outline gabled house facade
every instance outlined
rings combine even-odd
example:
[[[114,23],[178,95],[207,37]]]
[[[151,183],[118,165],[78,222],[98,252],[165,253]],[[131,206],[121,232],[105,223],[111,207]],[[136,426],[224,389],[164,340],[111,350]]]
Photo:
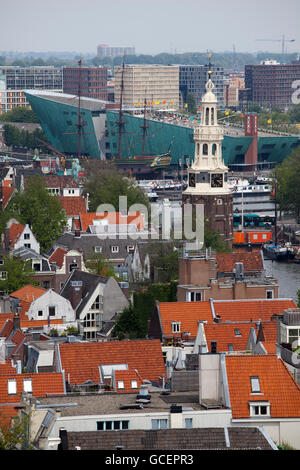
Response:
[[[69,276],[65,284],[60,292],[61,296],[70,301],[75,312],[80,332],[85,339],[91,340],[96,339],[103,329],[105,330],[106,323],[110,323],[116,319],[116,315],[123,311],[129,304],[128,300],[118,283],[113,277],[105,277],[82,271],[74,270]]]
[[[28,224],[24,225],[20,224],[17,220],[11,219],[7,224],[6,228],[4,233],[3,246],[7,251],[16,250],[23,247],[28,248],[33,250],[37,253],[40,253],[40,245]]]

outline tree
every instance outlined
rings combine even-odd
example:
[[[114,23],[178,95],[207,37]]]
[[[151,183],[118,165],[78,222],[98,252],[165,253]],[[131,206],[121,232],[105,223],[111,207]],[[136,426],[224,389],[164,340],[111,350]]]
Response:
[[[13,209],[16,217],[20,222],[29,224],[39,243],[42,251],[48,251],[53,243],[63,232],[66,222],[66,216],[58,198],[50,194],[45,186],[42,176],[30,176],[26,182],[24,191],[18,193],[13,199]]]
[[[156,300],[163,302],[173,302],[177,300],[177,282],[170,282],[172,283],[158,284],[153,284],[144,292],[135,292],[133,296],[133,305],[125,309],[120,315],[112,331],[112,336],[123,340],[125,337],[134,338],[145,338],[147,334],[148,322],[154,312]]]
[[[29,108],[25,107],[16,107],[10,111],[5,113],[0,116],[0,120],[2,121],[9,122],[18,122],[33,123],[37,123],[39,122],[37,117],[33,111]]]
[[[187,98],[188,112],[192,114],[196,114],[197,112],[196,100],[194,95],[193,93],[189,93],[187,96]]]
[[[142,204],[149,208],[149,200],[146,194],[134,182],[120,174],[116,168],[113,165],[102,162],[98,164],[89,163],[87,168],[90,174],[84,185],[83,191],[84,195],[89,195],[90,211],[93,212],[97,211],[98,206],[102,204],[111,204],[117,213],[119,210],[119,196],[127,196],[127,209],[129,209],[132,204]]]
[[[6,273],[6,275],[0,279],[0,290],[6,294],[9,294],[19,289],[28,284],[37,285],[37,283],[33,277],[34,272],[31,265],[30,261],[25,261],[20,258],[7,256],[3,258],[2,272]]]
[[[298,147],[292,152],[290,156],[283,161],[280,165],[277,165],[273,172],[273,178],[276,179],[276,199],[279,206],[280,210],[288,212],[298,218],[300,215],[300,148]]]
[[[11,427],[7,422],[7,418],[3,416],[0,416],[0,450],[26,450],[24,449],[31,450],[33,446],[29,444],[28,440],[29,436],[28,435],[29,423],[30,417],[27,415],[22,417],[17,416],[13,418]]]
[[[114,276],[114,270],[113,266],[106,262],[106,261],[102,253],[93,253],[88,257],[88,261],[86,261],[86,267],[95,274],[106,277],[109,277]]]

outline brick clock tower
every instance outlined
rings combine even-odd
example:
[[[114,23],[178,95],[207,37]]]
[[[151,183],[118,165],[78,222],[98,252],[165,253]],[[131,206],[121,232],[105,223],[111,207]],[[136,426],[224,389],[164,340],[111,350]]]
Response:
[[[195,152],[194,161],[188,169],[188,186],[182,195],[182,201],[183,205],[188,203],[193,205],[200,204],[204,204],[204,214],[205,220],[210,228],[219,232],[223,240],[231,247],[232,243],[233,229],[233,195],[231,190],[228,185],[228,167],[226,167],[222,158],[222,152],[223,130],[217,123],[217,99],[213,91],[214,85],[211,79],[212,72],[209,70],[205,93],[202,98],[202,111],[201,124],[194,129]]]

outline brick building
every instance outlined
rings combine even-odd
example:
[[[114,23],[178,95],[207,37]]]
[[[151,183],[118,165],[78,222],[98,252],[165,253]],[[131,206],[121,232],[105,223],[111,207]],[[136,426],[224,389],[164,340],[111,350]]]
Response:
[[[292,100],[292,96],[296,89],[292,87],[295,81],[300,80],[300,60],[290,64],[283,64],[275,63],[272,61],[266,61],[258,65],[245,65],[245,87],[247,90],[247,100],[248,104],[255,103],[269,109],[275,107],[282,109],[287,109],[293,104]]]
[[[79,84],[80,82],[80,92],[81,96],[107,101],[107,68],[101,67],[63,67],[63,93],[79,95]]]

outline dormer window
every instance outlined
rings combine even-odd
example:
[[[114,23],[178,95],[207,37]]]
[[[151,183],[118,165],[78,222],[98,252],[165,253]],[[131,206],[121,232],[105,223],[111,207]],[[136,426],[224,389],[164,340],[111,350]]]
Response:
[[[118,253],[119,251],[119,247],[117,246],[112,246],[111,248],[111,252],[114,253]]]
[[[250,417],[270,417],[270,403],[266,401],[261,401],[259,402],[249,402],[250,413]]]
[[[235,336],[242,336],[242,335],[239,329],[236,329],[234,330]]]
[[[173,322],[172,323],[172,333],[180,333],[180,327],[181,323],[176,321],[175,321]]]

